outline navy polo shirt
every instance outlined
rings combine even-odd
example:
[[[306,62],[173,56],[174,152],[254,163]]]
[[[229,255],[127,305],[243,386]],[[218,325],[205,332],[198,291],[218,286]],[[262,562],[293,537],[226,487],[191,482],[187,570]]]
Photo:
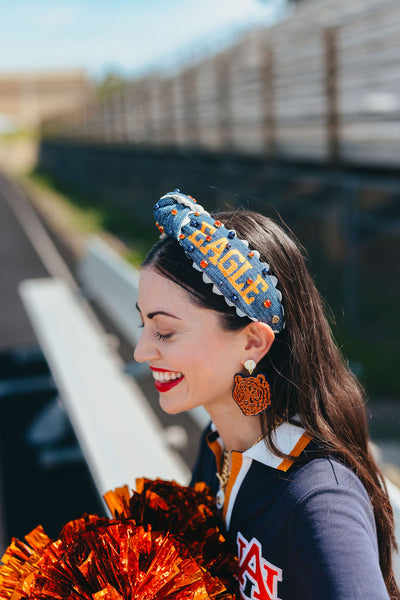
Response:
[[[301,427],[284,423],[275,431],[275,442],[281,450],[294,456],[305,453],[309,460],[302,464],[278,457],[268,450],[263,440],[244,453],[233,452],[231,476],[226,489],[226,497],[222,513],[229,535],[237,548],[240,569],[239,580],[241,597],[246,600],[385,600],[389,598],[380,568],[374,514],[367,492],[358,478],[347,466],[329,457],[313,457],[313,442]],[[222,454],[222,440],[210,426],[203,437],[198,461],[194,470],[192,482],[204,481],[216,492],[218,488],[218,481],[215,474]]]

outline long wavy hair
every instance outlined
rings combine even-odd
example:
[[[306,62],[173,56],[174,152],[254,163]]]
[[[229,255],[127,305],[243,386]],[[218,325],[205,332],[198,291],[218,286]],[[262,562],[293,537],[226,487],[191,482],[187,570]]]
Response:
[[[384,479],[370,450],[368,424],[363,390],[336,346],[325,312],[324,304],[305,263],[303,249],[292,234],[267,217],[250,211],[221,212],[215,215],[226,227],[234,229],[240,238],[248,240],[250,249],[259,250],[261,259],[269,264],[272,272],[278,279],[278,288],[282,291],[286,326],[282,333],[277,334],[270,350],[256,367],[269,378],[273,403],[260,417],[266,444],[278,455],[284,456],[274,444],[272,436],[274,424],[281,420],[290,421],[295,415],[300,418],[303,426],[321,446],[323,454],[334,454],[354,471],[365,486],[374,510],[379,548],[380,565],[391,600],[400,599],[400,592],[394,578],[392,563],[392,549],[396,548],[393,515]],[[238,317],[234,309],[226,304],[224,298],[212,292],[212,286],[204,284],[200,273],[193,268],[177,241],[167,237],[152,248],[143,265],[152,267],[185,289],[197,305],[219,312],[221,326],[232,331],[245,327],[251,321],[246,317]]]

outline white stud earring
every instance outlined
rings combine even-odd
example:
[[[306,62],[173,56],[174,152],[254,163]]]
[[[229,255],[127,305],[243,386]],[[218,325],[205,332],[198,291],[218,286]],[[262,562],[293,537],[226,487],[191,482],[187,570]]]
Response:
[[[245,369],[249,372],[249,375],[252,375],[252,373],[256,367],[256,363],[254,360],[250,359],[249,359],[245,361],[244,365]]]

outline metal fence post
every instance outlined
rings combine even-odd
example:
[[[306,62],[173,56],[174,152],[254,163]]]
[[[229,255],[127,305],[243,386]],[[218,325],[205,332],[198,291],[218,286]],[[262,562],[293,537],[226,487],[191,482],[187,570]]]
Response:
[[[270,47],[262,48],[261,57],[261,64],[260,75],[261,81],[262,125],[261,123],[264,151],[267,157],[273,157],[276,152],[276,127],[274,109],[274,75],[273,52]]]
[[[340,157],[340,136],[339,125],[338,102],[338,92],[337,88],[338,74],[337,47],[337,33],[336,28],[329,28],[324,30],[325,72],[326,110],[327,154],[329,162],[333,164],[337,163]]]
[[[359,233],[358,206],[359,184],[358,180],[354,177],[350,177],[343,174],[340,179],[342,227],[344,242],[343,271],[343,302],[345,322],[353,329],[357,329],[359,325],[359,256]]]

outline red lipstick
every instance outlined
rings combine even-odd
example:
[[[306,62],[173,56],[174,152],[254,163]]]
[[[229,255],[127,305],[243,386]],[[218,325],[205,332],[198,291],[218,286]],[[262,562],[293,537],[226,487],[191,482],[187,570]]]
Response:
[[[182,381],[184,377],[181,377],[181,378],[173,380],[163,382],[155,380],[155,386],[158,391],[162,393],[162,392],[166,392],[178,384]]]
[[[160,381],[156,379],[154,381],[156,389],[161,393],[168,391],[181,382],[184,377],[185,376],[181,376],[181,377],[167,381]],[[177,372],[166,369],[154,367],[150,365],[150,369],[155,372],[172,373],[176,374]]]

